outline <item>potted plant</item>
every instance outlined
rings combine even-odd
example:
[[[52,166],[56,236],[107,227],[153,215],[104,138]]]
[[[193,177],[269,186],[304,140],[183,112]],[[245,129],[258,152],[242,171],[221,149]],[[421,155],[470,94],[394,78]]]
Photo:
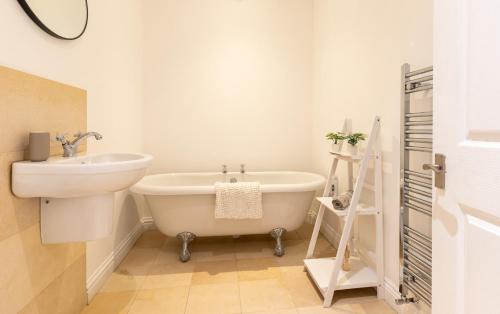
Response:
[[[357,155],[358,151],[358,147],[357,144],[361,141],[365,140],[366,138],[366,136],[362,133],[353,133],[347,136],[346,135],[347,143],[350,145],[347,145],[348,152],[352,155]]]
[[[346,137],[344,133],[340,132],[331,132],[327,134],[326,137],[328,140],[332,140],[332,151],[334,152],[338,152],[340,149],[340,142],[346,139]]]

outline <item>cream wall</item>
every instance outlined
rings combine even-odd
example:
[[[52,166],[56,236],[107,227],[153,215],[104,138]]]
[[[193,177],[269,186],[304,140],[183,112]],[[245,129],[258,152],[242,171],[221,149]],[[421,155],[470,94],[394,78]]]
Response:
[[[398,207],[397,203],[399,158],[399,68],[404,61],[416,67],[432,64],[432,1],[387,0],[383,1],[295,0],[176,0],[122,1],[118,7],[112,0],[89,0],[90,22],[86,33],[78,41],[66,42],[51,38],[33,24],[15,1],[0,2],[0,36],[4,50],[0,48],[0,64],[80,87],[88,91],[88,129],[103,132],[104,142],[89,141],[89,151],[145,151],[156,156],[151,172],[184,171],[218,171],[224,162],[234,171],[244,162],[249,170],[310,170],[326,174],[330,159],[327,153],[329,143],[323,139],[327,131],[339,129],[345,116],[352,117],[355,130],[367,132],[374,115],[382,116],[382,144],[384,152],[385,255],[387,277],[396,285],[398,278]],[[87,244],[87,276],[93,273],[98,266],[139,221],[134,203],[123,193],[117,196],[115,232],[112,237]]]
[[[312,0],[253,0],[249,1],[229,0],[192,0],[188,1],[170,0],[149,0],[145,6],[145,129],[145,150],[155,156],[151,172],[186,171],[220,171],[222,164],[227,164],[230,170],[238,170],[241,163],[247,164],[247,170],[308,170],[310,166],[312,39]]]
[[[114,0],[89,0],[90,18],[87,32],[77,41],[62,41],[51,37],[38,28],[22,10],[17,1],[0,1],[0,34],[2,49],[0,49],[0,64],[85,89],[88,97],[88,130],[98,131],[103,134],[104,140],[100,142],[89,140],[89,152],[116,151],[142,151],[142,31],[141,2],[133,0],[120,1],[119,6]],[[111,237],[98,241],[87,243],[87,277],[91,275],[96,269],[138,222],[138,215],[133,202],[122,193],[116,196],[115,221],[115,230]]]
[[[384,225],[385,265],[386,279],[397,288],[399,273],[399,208],[398,204],[399,182],[400,78],[400,66],[407,61],[414,68],[432,65],[432,0],[417,1],[401,0],[367,1],[314,0],[314,64],[312,122],[312,170],[326,175],[331,157],[326,153],[330,144],[324,140],[324,135],[329,131],[341,129],[344,117],[352,118],[354,131],[368,132],[375,114],[381,116],[382,126],[381,137],[384,166]],[[369,237],[362,231],[371,229],[369,225],[360,225],[359,236],[362,240]],[[329,223],[336,224],[330,216]],[[429,97],[424,102],[433,101]]]

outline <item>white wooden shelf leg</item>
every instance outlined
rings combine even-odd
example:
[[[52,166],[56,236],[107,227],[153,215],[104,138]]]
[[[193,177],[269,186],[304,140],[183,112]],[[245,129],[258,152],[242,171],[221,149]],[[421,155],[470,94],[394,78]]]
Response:
[[[319,233],[321,227],[325,209],[323,205],[321,205],[318,211],[314,227],[309,245],[306,256],[306,258],[312,258],[313,256]]]
[[[323,220],[324,214],[325,209],[323,205],[320,205],[317,215],[314,227],[309,245],[306,256],[306,259],[313,257],[315,248]],[[328,196],[333,178],[336,172],[338,164],[338,159],[334,158],[331,165],[328,178],[323,192],[322,196]]]
[[[385,277],[384,273],[384,269],[383,228],[383,195],[382,190],[383,180],[382,173],[383,169],[380,140],[378,140],[376,144],[375,176],[375,206],[377,210],[376,221],[376,268],[378,280],[377,293],[377,297],[383,300],[385,291],[384,286]]]

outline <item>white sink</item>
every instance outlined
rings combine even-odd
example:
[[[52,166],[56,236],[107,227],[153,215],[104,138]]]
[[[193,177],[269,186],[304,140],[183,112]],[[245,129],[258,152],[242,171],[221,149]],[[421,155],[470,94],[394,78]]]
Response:
[[[106,237],[111,234],[113,226],[114,193],[128,188],[140,180],[144,175],[152,160],[151,156],[143,154],[115,153],[110,154],[78,155],[74,157],[55,157],[43,162],[34,162],[24,161],[12,163],[12,190],[16,196],[25,198],[36,197],[41,197],[41,237],[43,243],[57,243],[93,240]]]
[[[23,161],[14,163],[12,169],[12,188],[15,195],[23,198],[38,197],[67,198],[88,196],[123,190],[138,182],[144,175],[152,160],[152,156],[141,154],[115,153],[108,154],[83,155],[72,157],[55,157],[43,162],[37,162]]]

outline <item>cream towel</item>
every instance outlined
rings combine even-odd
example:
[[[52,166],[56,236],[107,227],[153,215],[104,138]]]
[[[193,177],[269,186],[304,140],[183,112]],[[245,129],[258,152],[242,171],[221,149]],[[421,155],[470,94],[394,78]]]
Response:
[[[216,182],[215,185],[216,196],[215,217],[217,219],[262,219],[262,194],[260,190],[260,184],[257,182],[242,182],[234,183]]]

